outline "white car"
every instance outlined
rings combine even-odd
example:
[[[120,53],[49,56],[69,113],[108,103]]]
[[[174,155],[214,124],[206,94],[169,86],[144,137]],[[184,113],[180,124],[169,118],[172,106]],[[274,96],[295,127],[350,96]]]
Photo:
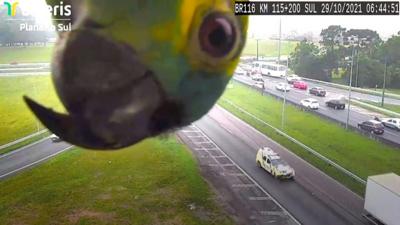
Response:
[[[247,71],[243,69],[239,66],[238,66],[235,71],[234,74],[237,75],[243,76],[247,75]]]
[[[56,134],[52,134],[51,136],[50,134],[50,140],[53,142],[60,142],[61,140]]]
[[[267,147],[263,147],[258,150],[256,157],[256,161],[257,165],[265,170],[277,178],[284,178],[289,179],[294,178],[295,174],[295,173],[294,169],[287,164],[278,154],[271,149]]]
[[[275,87],[277,90],[286,92],[290,91],[291,87],[290,89],[290,85],[286,84],[281,82],[282,83],[278,83]]]
[[[300,105],[307,108],[312,109],[317,109],[319,108],[319,104],[317,100],[312,98],[307,98],[309,99],[304,99],[300,101]]]
[[[384,118],[380,119],[380,120],[384,126],[390,128],[394,129],[398,131],[400,131],[400,119],[398,118]]]
[[[296,81],[301,81],[301,77],[300,77],[296,75],[290,75],[289,77],[288,75],[286,79],[289,84],[292,84]]]
[[[264,81],[255,81],[253,85],[254,86],[258,88],[263,89],[265,88],[264,83]]]
[[[261,74],[255,74],[251,76],[251,79],[255,81],[263,81],[263,78]]]

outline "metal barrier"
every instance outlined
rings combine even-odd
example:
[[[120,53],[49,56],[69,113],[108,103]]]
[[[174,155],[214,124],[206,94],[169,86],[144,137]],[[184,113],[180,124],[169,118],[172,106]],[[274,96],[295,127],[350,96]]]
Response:
[[[245,114],[249,116],[259,122],[269,127],[275,131],[276,132],[288,139],[294,143],[300,146],[304,149],[328,164],[331,165],[345,174],[351,177],[360,183],[364,185],[366,185],[366,181],[363,179],[352,173],[348,170],[342,167],[338,164],[327,158],[319,153],[313,149],[302,143],[284,132],[268,123],[262,120],[238,106],[232,102],[226,99],[222,98],[221,100],[229,104],[236,109]]]
[[[391,116],[396,117],[400,117],[400,113],[399,113],[389,110],[379,107],[366,103],[357,100],[351,99],[351,102],[355,103],[366,108]]]
[[[328,82],[318,80],[307,78],[301,77],[303,80],[321,84],[346,90],[350,89],[349,88],[349,86],[339,84]],[[352,87],[352,91],[361,93],[365,94],[369,94],[377,96],[382,96],[382,93],[377,91],[360,88],[354,87]],[[385,96],[397,99],[400,99],[400,95],[395,94],[391,93],[385,93]]]
[[[24,137],[14,141],[0,146],[0,150],[2,150],[3,149],[19,143],[36,136],[44,133],[48,131],[49,130],[45,129],[40,131]]]

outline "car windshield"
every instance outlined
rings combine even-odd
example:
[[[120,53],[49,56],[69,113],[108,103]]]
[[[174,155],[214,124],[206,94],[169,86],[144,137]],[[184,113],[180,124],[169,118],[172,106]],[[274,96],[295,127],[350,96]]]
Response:
[[[277,159],[273,159],[271,160],[271,164],[275,166],[280,165],[286,166],[288,165],[283,159],[279,158]]]

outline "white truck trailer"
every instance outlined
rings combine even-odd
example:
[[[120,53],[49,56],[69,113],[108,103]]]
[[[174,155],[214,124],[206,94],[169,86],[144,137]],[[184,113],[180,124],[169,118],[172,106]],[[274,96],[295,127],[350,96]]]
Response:
[[[372,222],[377,224],[394,225],[400,225],[400,176],[393,173],[386,173],[388,174],[377,175],[368,177],[365,196],[364,208],[367,213],[364,215]]]

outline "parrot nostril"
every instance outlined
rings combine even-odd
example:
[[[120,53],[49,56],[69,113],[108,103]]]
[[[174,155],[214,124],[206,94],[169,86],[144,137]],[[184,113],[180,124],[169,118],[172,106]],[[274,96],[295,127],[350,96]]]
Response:
[[[200,28],[199,35],[199,39],[202,50],[214,57],[221,57],[226,55],[231,52],[235,44],[236,39],[236,35],[235,28],[230,20],[224,16],[220,14],[215,13],[207,16],[204,20]]]

